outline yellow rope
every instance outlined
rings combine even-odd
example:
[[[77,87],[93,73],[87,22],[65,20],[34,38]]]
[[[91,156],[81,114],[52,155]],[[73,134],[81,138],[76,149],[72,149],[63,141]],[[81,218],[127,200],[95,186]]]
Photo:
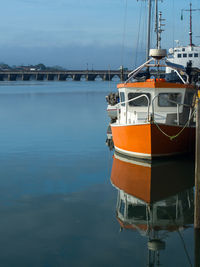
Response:
[[[173,141],[173,139],[177,138],[189,124],[190,122],[190,121],[194,115],[196,111],[196,110],[195,108],[191,116],[186,123],[182,129],[175,135],[171,136],[164,132],[155,121],[154,123],[160,131],[162,133],[172,141]]]

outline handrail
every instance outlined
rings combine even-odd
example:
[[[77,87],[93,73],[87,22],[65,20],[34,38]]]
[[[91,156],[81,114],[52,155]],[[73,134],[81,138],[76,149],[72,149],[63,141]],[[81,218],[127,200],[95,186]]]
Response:
[[[122,104],[126,104],[126,123],[127,121],[127,103],[128,103],[130,102],[138,99],[144,97],[146,98],[148,103],[147,108],[147,119],[149,122],[149,116],[150,102],[149,97],[145,94],[143,94],[134,98],[132,98],[126,101],[120,102],[116,105],[118,106],[122,106]]]
[[[159,94],[158,94],[154,96],[152,100],[152,119],[154,122],[154,101],[156,97],[158,97]]]

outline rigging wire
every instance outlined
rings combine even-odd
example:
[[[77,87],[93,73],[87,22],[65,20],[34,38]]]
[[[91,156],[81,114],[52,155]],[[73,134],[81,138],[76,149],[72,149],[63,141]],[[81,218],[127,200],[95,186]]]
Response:
[[[127,16],[127,10],[128,0],[125,0],[125,8],[124,12],[123,27],[123,34],[122,41],[121,56],[121,66],[123,66],[124,62],[124,52],[125,44],[126,32]]]
[[[183,246],[183,248],[185,252],[188,262],[188,264],[192,267],[193,267],[192,261],[191,261],[190,257],[185,241],[181,232],[178,225],[175,220],[168,211],[164,210],[161,211],[166,214],[173,222],[176,226],[177,228],[177,232],[179,236]]]
[[[136,44],[135,53],[133,64],[135,69],[137,66],[137,59],[139,46],[140,42],[140,37],[139,39],[140,35],[140,30],[141,24],[142,12],[143,8],[142,7],[142,3],[141,1],[139,16],[138,31]]]
[[[137,66],[142,64],[142,61],[143,63],[145,59],[143,58],[145,57],[141,52],[141,51],[145,51],[145,47],[144,45],[146,42],[146,34],[147,14],[146,3],[142,1],[141,2],[139,15],[138,26],[137,39],[135,48],[133,62],[134,68],[138,67]],[[142,55],[142,59],[141,60],[141,55]],[[140,55],[140,58],[137,57],[139,57]]]
[[[147,26],[148,9],[146,5],[146,3],[144,3],[146,8],[144,8],[145,15],[144,18],[145,18],[143,22],[142,39],[141,38],[142,45],[141,45],[143,53],[141,53],[142,59],[141,57],[140,64],[140,65],[144,62],[146,58],[145,56],[146,56],[144,52],[146,48],[147,38],[147,34],[146,30],[147,30],[146,26]]]

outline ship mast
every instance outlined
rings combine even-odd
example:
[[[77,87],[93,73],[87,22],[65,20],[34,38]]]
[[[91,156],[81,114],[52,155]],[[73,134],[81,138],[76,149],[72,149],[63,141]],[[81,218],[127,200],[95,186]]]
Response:
[[[147,40],[146,55],[146,61],[150,60],[149,59],[150,42],[151,37],[150,33],[151,27],[151,1],[153,0],[148,0],[148,16],[147,31]]]
[[[190,42],[190,46],[194,46],[193,42],[192,41],[192,12],[196,11],[200,11],[200,9],[192,9],[192,4],[190,1],[190,9],[182,9],[181,12],[181,20],[183,20],[183,11],[191,12],[190,13],[190,27],[189,34]]]
[[[158,24],[157,35],[157,49],[161,49],[161,34],[164,30],[163,31],[162,26],[165,26],[165,24],[162,24],[162,21],[165,21],[165,19],[162,19],[162,12],[159,12],[159,18],[158,22],[159,20]]]
[[[146,61],[148,61],[150,57],[149,56],[150,45],[151,37],[151,14],[152,4],[152,0],[148,0],[148,11],[147,26],[147,36],[146,51]],[[146,0],[142,0],[140,1],[144,1]],[[158,1],[156,0],[155,0],[156,2]],[[138,1],[140,0],[136,0]]]
[[[190,46],[193,46],[192,39],[192,3],[190,3],[190,29],[189,33],[190,39]]]
[[[156,37],[157,43],[156,41],[156,46],[158,49],[158,0],[155,0],[155,27]]]

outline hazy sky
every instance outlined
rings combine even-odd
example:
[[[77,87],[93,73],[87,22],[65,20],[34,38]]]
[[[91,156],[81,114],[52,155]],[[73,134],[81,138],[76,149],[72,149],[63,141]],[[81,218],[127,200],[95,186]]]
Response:
[[[141,62],[144,53],[145,43],[147,8],[147,1],[125,0],[15,0],[1,1],[0,32],[0,62],[4,62],[11,65],[26,64],[36,64],[41,62],[47,65],[60,65],[69,69],[78,68],[83,69],[87,67],[96,69],[109,68],[117,68],[122,64],[129,67]],[[166,18],[162,43],[163,48],[168,48],[174,46],[174,40],[179,40],[184,44],[188,44],[189,18],[189,12],[184,12],[184,20],[180,21],[181,13],[181,9],[185,9],[189,8],[190,0],[164,0],[159,4],[159,8],[163,13],[163,18]],[[193,21],[194,43],[198,44],[200,41],[196,36],[200,36],[200,28],[198,28],[200,11],[193,12]],[[200,8],[200,0],[192,0],[193,8]],[[155,44],[152,41],[152,48]]]

